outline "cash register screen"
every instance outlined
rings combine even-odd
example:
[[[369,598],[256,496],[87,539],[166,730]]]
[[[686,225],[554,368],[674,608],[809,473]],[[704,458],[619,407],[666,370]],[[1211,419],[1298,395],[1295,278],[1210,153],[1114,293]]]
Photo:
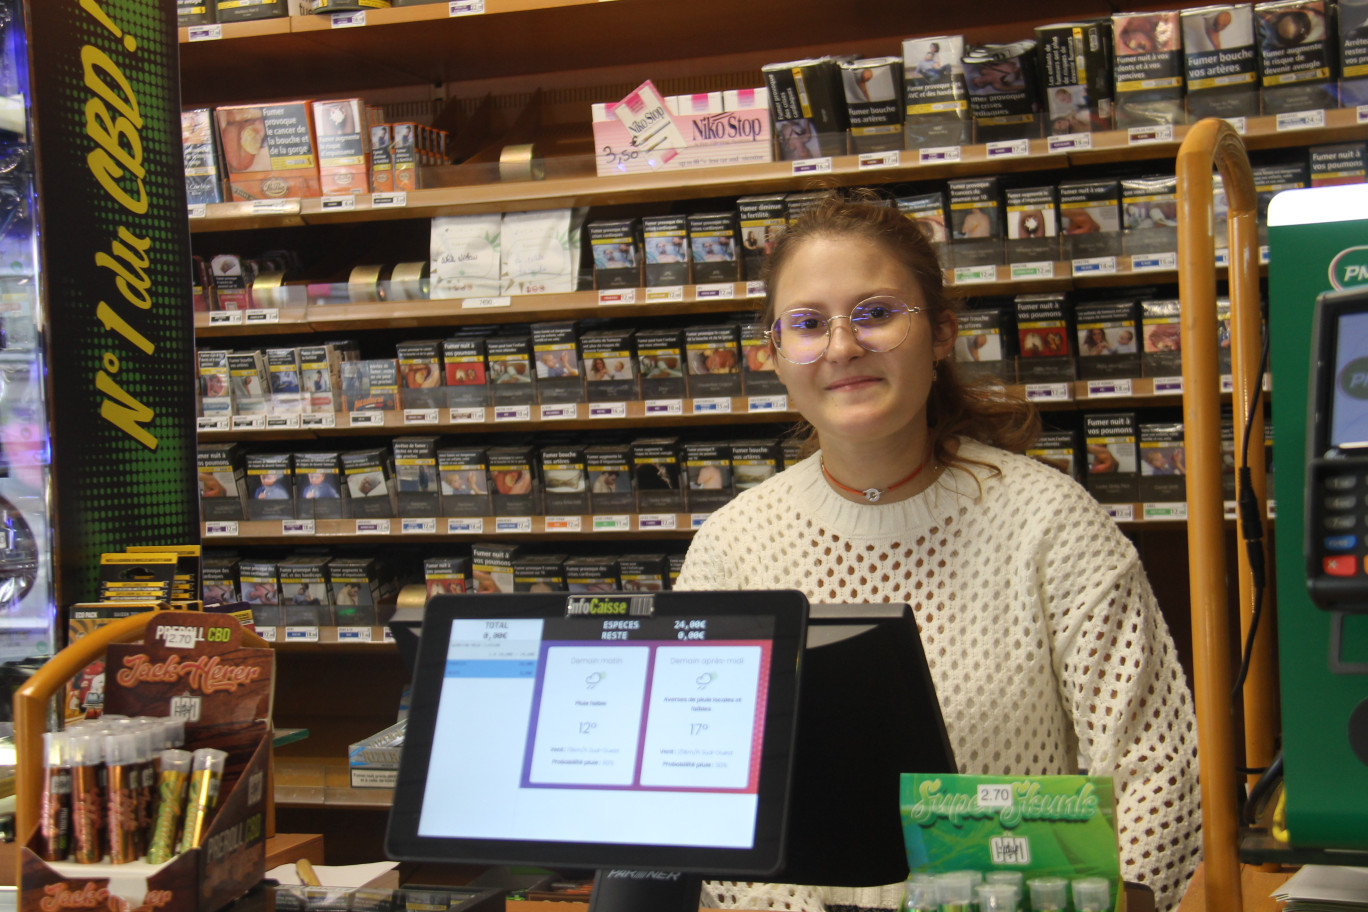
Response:
[[[1330,446],[1338,448],[1368,447],[1368,312],[1358,309],[1341,312],[1336,325],[1334,373],[1336,379],[1331,411]]]
[[[793,740],[797,661],[806,623],[807,601],[795,592],[603,596],[561,595],[454,596],[433,598],[425,614],[407,733],[387,844],[394,858],[591,867],[664,867],[679,871],[768,873],[782,862],[783,821]]]

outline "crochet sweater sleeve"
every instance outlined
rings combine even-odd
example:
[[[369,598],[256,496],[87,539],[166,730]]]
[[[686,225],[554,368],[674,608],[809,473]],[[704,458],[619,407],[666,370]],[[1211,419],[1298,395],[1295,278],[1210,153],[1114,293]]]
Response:
[[[927,492],[897,504],[869,505],[849,503],[825,486],[815,457],[740,495],[706,522],[691,545],[677,586],[692,589],[796,588],[819,602],[905,601],[913,606],[961,773],[1022,775],[1072,773],[1082,764],[1089,773],[1115,777],[1123,879],[1150,884],[1162,911],[1176,906],[1200,855],[1194,714],[1190,694],[1169,633],[1134,549],[1092,498],[1071,479],[1032,460],[966,441],[959,453],[980,463],[945,472]],[[827,892],[828,904],[896,907],[896,889]]]

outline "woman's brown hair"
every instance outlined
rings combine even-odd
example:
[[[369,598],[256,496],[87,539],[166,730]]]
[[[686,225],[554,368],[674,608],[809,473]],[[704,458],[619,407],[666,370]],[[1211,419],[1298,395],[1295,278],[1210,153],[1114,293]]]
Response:
[[[768,294],[762,324],[768,329],[776,318],[773,290],[788,261],[801,253],[804,244],[811,239],[858,237],[877,243],[907,269],[920,287],[932,328],[941,327],[944,315],[960,308],[962,302],[945,288],[941,265],[927,237],[917,223],[877,197],[872,191],[857,191],[849,202],[831,197],[787,228],[781,235],[763,270]],[[965,437],[1021,454],[1038,436],[1041,424],[1035,407],[1023,397],[1012,395],[996,384],[960,379],[952,356],[937,363],[937,378],[931,388],[927,403],[928,428],[933,456],[947,466],[958,460],[947,444],[951,438]],[[816,447],[816,435],[805,421],[797,432],[809,431],[803,451],[810,452]]]

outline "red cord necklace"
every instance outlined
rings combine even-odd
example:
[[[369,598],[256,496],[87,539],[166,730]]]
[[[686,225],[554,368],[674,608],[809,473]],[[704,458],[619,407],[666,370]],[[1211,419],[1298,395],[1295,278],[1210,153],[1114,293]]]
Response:
[[[883,489],[872,487],[862,490],[853,488],[842,483],[835,478],[827,468],[823,458],[820,462],[822,471],[829,482],[836,487],[844,491],[862,496],[870,503],[877,503],[883,496],[909,482],[918,476],[926,465],[927,460],[923,460],[911,473],[899,481]]]

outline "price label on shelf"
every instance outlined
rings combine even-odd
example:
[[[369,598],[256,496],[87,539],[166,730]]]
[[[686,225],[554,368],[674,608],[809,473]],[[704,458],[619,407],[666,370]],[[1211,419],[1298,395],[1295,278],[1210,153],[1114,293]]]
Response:
[[[649,399],[644,401],[644,413],[648,417],[679,416],[683,415],[683,399]]]
[[[1158,377],[1153,380],[1154,393],[1157,395],[1170,395],[1175,394],[1182,395],[1184,387],[1183,378],[1180,376],[1172,377]]]
[[[222,325],[242,325],[242,311],[214,311],[209,313],[209,322],[211,326]]]
[[[1183,502],[1171,502],[1167,503],[1147,503],[1142,505],[1142,520],[1147,521],[1180,520],[1186,520],[1188,515],[1187,504]]]
[[[264,430],[266,427],[266,415],[234,415],[231,420],[231,424],[232,430]]]
[[[598,304],[602,306],[625,305],[632,305],[636,303],[636,288],[628,289],[602,290],[598,291]]]
[[[592,517],[591,526],[593,532],[631,532],[631,517],[627,515],[597,515]]]
[[[207,205],[202,203],[197,204],[189,204],[187,208],[188,214],[188,218],[193,219],[204,219],[207,215]]]
[[[437,528],[437,520],[434,518],[414,518],[410,519],[401,519],[400,534],[436,534]]]
[[[455,535],[460,534],[484,534],[484,520],[481,516],[473,518],[448,518],[447,523],[447,534]]]
[[[249,325],[262,324],[274,324],[279,323],[279,310],[275,308],[252,309],[244,312],[244,322]]]
[[[1160,271],[1171,271],[1177,269],[1177,252],[1165,252],[1164,253],[1142,254],[1133,255],[1131,262],[1131,272]]]
[[[391,524],[389,519],[357,519],[355,523],[355,534],[360,535],[386,535],[390,534],[390,528]]]
[[[919,149],[918,160],[920,164],[932,164],[955,163],[961,161],[961,146],[947,146]]]
[[[1361,125],[1362,124],[1368,123],[1368,105],[1362,105],[1357,107],[1356,112],[1356,123]]]
[[[354,427],[384,427],[386,423],[386,412],[382,410],[369,410],[367,411],[356,411],[349,413],[349,426]]]
[[[977,791],[977,805],[981,808],[1009,808],[1013,806],[1013,790],[1010,784],[1003,785],[979,785]]]
[[[812,159],[798,160],[792,161],[792,174],[797,175],[824,173],[831,173],[833,165],[832,158],[827,157]]]
[[[589,418],[593,419],[616,418],[625,418],[627,414],[627,402],[599,402],[589,404]]]
[[[1129,522],[1134,520],[1134,504],[1102,504],[1103,507],[1110,518],[1118,522]]]
[[[449,17],[460,17],[464,16],[477,15],[485,13],[485,4],[484,0],[450,0],[448,13]]]
[[[335,29],[342,28],[362,27],[366,25],[366,11],[364,10],[349,12],[340,12],[332,14],[331,21],[331,27]]]
[[[494,410],[494,422],[523,422],[531,420],[531,405],[513,405],[511,406],[496,406]]]
[[[1229,248],[1219,249],[1215,251],[1215,264],[1218,268],[1223,267],[1228,267],[1229,263]]]
[[[574,403],[560,403],[562,404],[540,405],[539,418],[544,421],[565,420],[573,420],[578,418],[578,406]]]
[[[991,142],[986,144],[985,150],[987,159],[994,159],[1027,156],[1030,154],[1030,142],[1026,139]]]
[[[177,649],[194,649],[196,644],[195,627],[177,627],[168,625],[160,631],[160,637],[165,647]]]
[[[713,284],[703,284],[695,286],[695,300],[719,300],[735,298],[735,283],[715,283]]]
[[[547,515],[545,519],[545,531],[550,532],[559,532],[578,533],[582,531],[582,517],[577,515],[571,516],[553,516]]]
[[[320,198],[320,208],[322,212],[341,211],[351,211],[356,209],[357,198],[353,193],[348,195],[326,196]]]
[[[1222,375],[1220,378],[1220,392],[1225,393],[1232,393],[1234,389],[1233,375]]]
[[[350,626],[346,627],[338,627],[336,631],[338,642],[354,642],[369,643],[373,642],[373,631],[371,627],[367,626]]]
[[[250,208],[252,215],[281,215],[298,214],[300,210],[300,198],[283,198],[281,199],[260,199],[252,201]]]
[[[1053,278],[1054,272],[1054,263],[1049,261],[1040,261],[1027,263],[1014,263],[1010,265],[1010,276],[1012,281]]]
[[[222,536],[237,536],[239,533],[239,525],[237,521],[211,521],[205,523],[204,534],[207,537]]]
[[[745,294],[747,298],[761,298],[765,297],[767,291],[765,282],[761,280],[747,280],[745,288]]]
[[[1128,379],[1108,379],[1106,380],[1091,380],[1086,383],[1089,398],[1128,397],[1132,395],[1132,381]]]
[[[461,305],[462,309],[471,310],[494,309],[511,307],[511,296],[494,296],[492,297],[480,297],[463,299]]]
[[[953,281],[955,285],[966,284],[977,284],[988,283],[997,281],[997,267],[993,265],[974,266],[955,267]]]
[[[692,414],[717,414],[730,413],[732,409],[732,401],[730,397],[709,397],[705,398],[696,398],[692,400]]]
[[[1280,113],[1276,118],[1276,128],[1277,132],[1306,129],[1318,129],[1325,126],[1325,111],[1320,109],[1304,111]]]
[[[277,628],[273,627],[256,627],[254,632],[265,641],[273,643],[277,641]]]
[[[1101,275],[1109,275],[1117,273],[1117,260],[1114,256],[1075,259],[1072,262],[1072,274],[1076,276]]]
[[[646,303],[663,303],[682,302],[684,298],[684,286],[667,286],[648,288],[645,293]]]
[[[285,642],[308,642],[315,643],[319,641],[319,629],[316,625],[312,627],[288,627],[284,628],[285,638]]]
[[[222,26],[219,24],[213,24],[207,25],[190,26],[188,29],[188,42],[194,42],[221,40],[222,36]]]
[[[1247,131],[1247,122],[1245,117],[1234,117],[1230,118],[1226,118],[1227,123],[1231,126],[1234,131],[1241,135],[1245,135]]]
[[[434,425],[439,423],[439,410],[435,408],[428,409],[404,409],[403,414],[403,425]]]
[[[1259,263],[1266,266],[1269,262],[1269,245],[1261,245],[1259,248]]]
[[[307,413],[300,416],[301,420],[301,427],[306,428],[336,428],[336,414],[331,412],[325,413]]]
[[[712,513],[695,513],[690,515],[690,527],[695,530],[701,527],[711,514]]]
[[[858,169],[862,171],[892,168],[900,166],[901,162],[900,152],[896,150],[882,152],[870,153],[863,153],[858,156]]]
[[[788,407],[787,395],[756,396],[749,397],[747,401],[747,411],[751,413],[762,412],[778,412],[787,411]]]
[[[316,525],[315,520],[301,519],[293,520],[282,520],[281,527],[281,531],[282,535],[312,535],[316,534]]]
[[[482,407],[458,407],[449,409],[448,418],[449,422],[455,424],[482,423],[486,422],[486,409]]]
[[[406,190],[384,193],[372,193],[371,198],[371,205],[372,209],[404,208],[407,204]]]
[[[226,431],[230,429],[230,418],[226,416],[218,417],[206,417],[202,416],[197,418],[196,426],[198,431]]]
[[[495,522],[495,533],[532,533],[532,517],[496,517]]]
[[[1056,135],[1048,138],[1048,149],[1051,153],[1087,150],[1092,149],[1092,133],[1075,133],[1077,134]]]
[[[1068,383],[1055,383],[1051,384],[1026,384],[1024,389],[1026,398],[1032,401],[1041,402],[1063,402],[1072,400],[1072,386]]]
[[[672,513],[664,514],[639,514],[638,519],[638,530],[643,531],[664,531],[677,529],[677,515]]]
[[[290,429],[299,429],[301,426],[301,414],[274,414],[267,416],[267,428],[272,430],[279,429],[283,430]]]
[[[1172,142],[1174,138],[1173,126],[1169,124],[1163,124],[1128,128],[1128,144],[1133,145]]]

